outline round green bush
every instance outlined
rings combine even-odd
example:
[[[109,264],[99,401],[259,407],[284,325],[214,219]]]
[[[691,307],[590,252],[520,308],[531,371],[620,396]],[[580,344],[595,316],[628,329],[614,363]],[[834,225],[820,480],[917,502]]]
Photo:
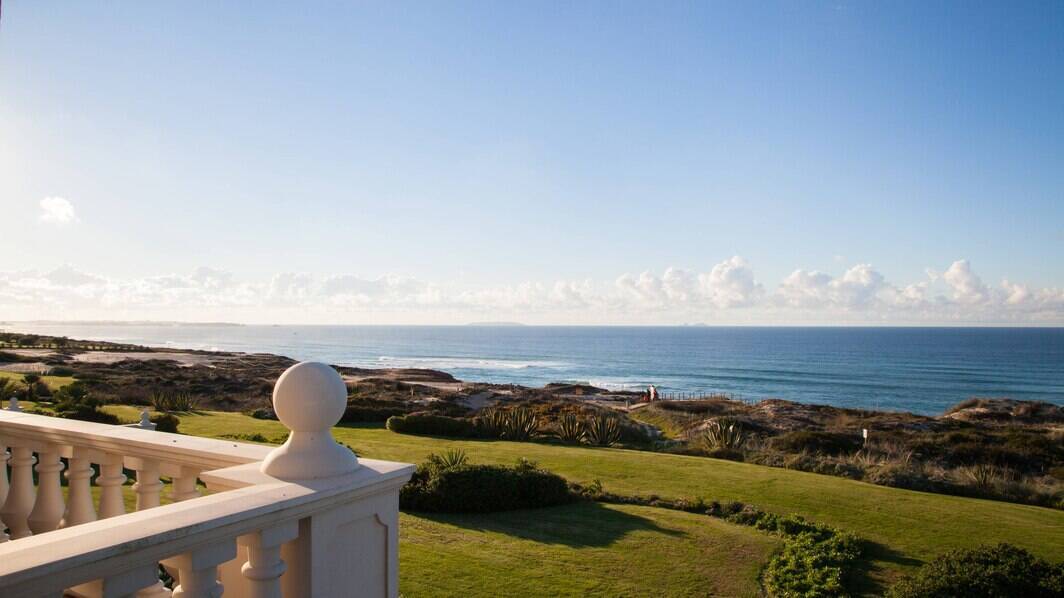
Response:
[[[894,598],[1046,598],[1064,596],[1064,563],[1051,564],[1018,547],[1003,543],[995,546],[984,546],[974,549],[954,551],[936,558],[919,569],[916,573],[900,582],[890,589],[887,596]]]
[[[149,418],[151,422],[156,424],[155,430],[159,432],[178,433],[178,429],[179,421],[178,417],[168,413],[156,413]]]
[[[464,438],[476,436],[476,429],[473,422],[469,419],[427,414],[414,413],[403,416],[392,416],[387,419],[386,426],[388,430],[399,433]]]
[[[449,466],[442,464],[438,458],[419,466],[409,483],[400,492],[400,506],[405,510],[431,512],[490,512],[545,507],[569,503],[577,499],[570,491],[564,478],[526,462],[511,467],[492,465],[469,465],[464,463]]]

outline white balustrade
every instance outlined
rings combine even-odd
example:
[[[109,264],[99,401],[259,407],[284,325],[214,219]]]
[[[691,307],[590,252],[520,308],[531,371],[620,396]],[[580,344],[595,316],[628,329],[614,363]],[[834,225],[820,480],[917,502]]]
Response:
[[[111,426],[0,409],[0,597],[51,596],[163,598],[172,594],[158,579],[161,564],[175,581],[172,596],[190,598],[232,596],[252,598],[370,596],[397,597],[398,491],[414,470],[406,464],[360,459],[331,439],[330,429],[343,413],[347,392],[337,372],[325,364],[299,363],[280,377],[274,392],[274,410],[291,433],[283,446],[277,448],[151,431],[147,428]],[[125,513],[123,468],[135,471],[136,512]],[[64,459],[68,462],[66,501],[60,484]],[[99,487],[99,511],[92,502],[92,483]],[[209,489],[205,496],[196,487],[201,479]]]

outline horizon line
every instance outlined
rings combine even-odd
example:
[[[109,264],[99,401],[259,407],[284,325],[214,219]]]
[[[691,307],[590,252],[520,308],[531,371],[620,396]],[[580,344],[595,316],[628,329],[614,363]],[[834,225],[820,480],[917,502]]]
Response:
[[[387,323],[359,324],[299,323],[250,323],[219,321],[137,320],[0,320],[0,326],[21,325],[158,326],[247,327],[411,327],[492,328],[900,328],[919,329],[998,328],[1002,329],[1017,328],[1064,329],[1064,324],[1010,323],[904,324],[850,323],[823,323],[809,324],[797,323],[759,324],[755,323],[733,324],[686,323],[672,324],[528,324],[516,322],[479,322],[440,324],[409,324]]]

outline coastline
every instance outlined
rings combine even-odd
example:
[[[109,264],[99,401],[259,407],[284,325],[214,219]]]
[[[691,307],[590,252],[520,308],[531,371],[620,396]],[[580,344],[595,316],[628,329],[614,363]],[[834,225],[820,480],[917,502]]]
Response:
[[[461,380],[539,388],[554,382],[581,383],[613,391],[643,391],[653,383],[663,394],[680,398],[721,394],[751,402],[775,398],[810,404],[937,415],[956,403],[974,397],[1043,400],[1064,406],[1064,379],[1058,374],[1064,361],[1064,329],[894,328],[575,327],[389,326],[282,326],[138,325],[114,327],[104,325],[17,327],[27,333],[97,339],[151,346],[164,350],[265,353],[362,369],[412,369],[444,371]]]

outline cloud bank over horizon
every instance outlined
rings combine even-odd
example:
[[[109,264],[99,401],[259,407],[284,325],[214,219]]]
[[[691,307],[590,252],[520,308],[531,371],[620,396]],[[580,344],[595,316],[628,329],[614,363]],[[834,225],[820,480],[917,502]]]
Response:
[[[202,266],[186,274],[169,274],[132,279],[113,279],[65,265],[50,271],[0,272],[0,314],[11,320],[154,320],[297,324],[429,323],[458,324],[470,321],[501,320],[538,324],[922,324],[969,324],[1064,325],[1064,289],[1032,287],[1005,279],[995,286],[982,280],[967,260],[957,260],[940,272],[929,268],[920,279],[909,283],[891,283],[872,264],[855,264],[838,275],[799,268],[774,285],[758,281],[750,263],[735,255],[701,273],[673,267],[656,272],[624,273],[610,280],[561,280],[490,286],[465,286],[394,275],[370,278],[349,274],[321,276],[295,272],[277,273],[268,280],[243,280],[230,272]]]

